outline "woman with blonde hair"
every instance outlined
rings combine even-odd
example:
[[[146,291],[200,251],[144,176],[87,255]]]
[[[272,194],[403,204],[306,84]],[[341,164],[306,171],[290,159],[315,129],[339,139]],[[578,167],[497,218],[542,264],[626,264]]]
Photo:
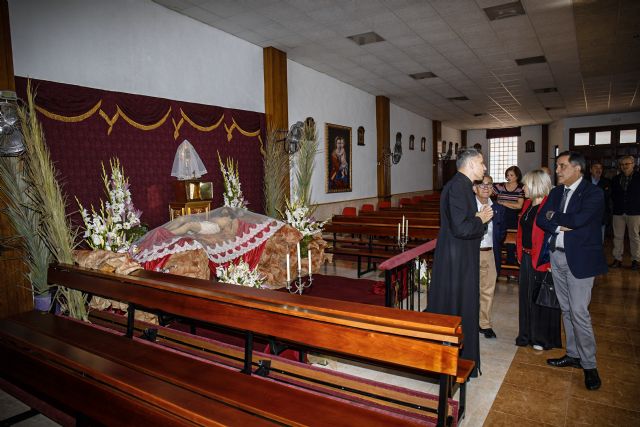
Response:
[[[561,313],[559,309],[548,308],[536,304],[540,280],[536,281],[536,277],[540,278],[547,274],[550,278],[550,257],[549,242],[543,230],[537,226],[536,221],[537,213],[546,202],[548,195],[552,188],[550,177],[543,169],[536,169],[526,174],[523,179],[524,189],[526,199],[518,220],[517,239],[517,253],[520,264],[519,285],[519,331],[515,345],[522,346],[532,345],[535,350],[545,350],[562,346],[560,327]]]

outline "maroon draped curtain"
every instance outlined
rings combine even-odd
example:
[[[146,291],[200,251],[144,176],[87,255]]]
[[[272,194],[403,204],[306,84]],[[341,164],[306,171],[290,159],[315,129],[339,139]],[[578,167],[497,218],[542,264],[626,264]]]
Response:
[[[36,105],[44,109],[46,113],[39,113],[47,144],[60,175],[60,182],[68,198],[68,213],[74,213],[78,209],[75,197],[87,208],[92,204],[99,208],[99,199],[105,199],[101,177],[101,161],[108,167],[109,158],[118,157],[130,182],[134,205],[143,211],[142,221],[153,228],[169,220],[168,204],[173,201],[175,178],[170,176],[176,149],[183,140],[188,139],[202,159],[208,172],[202,179],[213,182],[213,208],[221,206],[223,186],[217,153],[224,159],[230,157],[237,161],[244,195],[252,211],[263,212],[263,165],[258,136],[246,136],[234,128],[230,141],[225,126],[230,129],[234,121],[246,132],[258,131],[264,141],[266,129],[264,115],[260,113],[90,88],[32,79],[32,86],[37,90]],[[185,121],[175,130],[182,118],[181,110],[198,126],[207,127],[214,126],[224,114],[224,121],[214,130],[207,132],[195,128]],[[157,125],[171,111],[163,123],[152,130],[142,130],[120,117],[111,125],[118,108],[130,119],[141,127]],[[27,78],[16,77],[17,94],[25,100]],[[101,107],[92,115],[82,121],[78,117],[89,112],[99,101]],[[73,219],[80,224],[80,215],[74,214]],[[64,121],[66,117],[77,117],[72,121]]]

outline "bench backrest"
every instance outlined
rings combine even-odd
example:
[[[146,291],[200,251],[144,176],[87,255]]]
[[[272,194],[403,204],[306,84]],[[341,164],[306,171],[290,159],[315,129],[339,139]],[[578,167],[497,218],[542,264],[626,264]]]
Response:
[[[136,276],[117,275],[68,265],[52,265],[49,270],[48,282],[97,295],[129,303],[152,310],[156,310],[243,331],[249,331],[335,354],[415,370],[455,375],[462,336],[459,317],[412,312],[301,295],[296,295],[224,284],[155,272],[139,271]]]

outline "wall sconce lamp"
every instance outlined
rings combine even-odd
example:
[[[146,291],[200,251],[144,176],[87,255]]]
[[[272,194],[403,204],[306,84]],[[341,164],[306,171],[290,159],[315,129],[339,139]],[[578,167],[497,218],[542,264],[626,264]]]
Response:
[[[9,91],[0,91],[0,156],[19,156],[25,151],[25,147],[22,133],[20,129],[20,124],[17,112],[17,98],[15,92]]]
[[[300,140],[301,140],[303,136],[304,126],[304,122],[298,121],[290,127],[289,131],[279,130],[283,133],[288,132],[284,138],[277,140],[277,142],[284,142],[284,149],[287,154],[291,155],[296,153],[299,149]]]

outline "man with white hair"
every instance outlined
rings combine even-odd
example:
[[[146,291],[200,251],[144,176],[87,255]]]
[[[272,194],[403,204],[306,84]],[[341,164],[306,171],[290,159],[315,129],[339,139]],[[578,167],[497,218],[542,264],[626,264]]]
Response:
[[[613,241],[613,254],[614,260],[610,267],[615,268],[621,268],[624,249],[624,241],[625,229],[628,230],[629,235],[631,259],[632,259],[631,268],[638,271],[640,258],[640,173],[634,170],[635,164],[635,159],[631,156],[626,156],[619,159],[619,164],[622,172],[612,179],[611,188],[612,212],[612,222],[614,238]]]

